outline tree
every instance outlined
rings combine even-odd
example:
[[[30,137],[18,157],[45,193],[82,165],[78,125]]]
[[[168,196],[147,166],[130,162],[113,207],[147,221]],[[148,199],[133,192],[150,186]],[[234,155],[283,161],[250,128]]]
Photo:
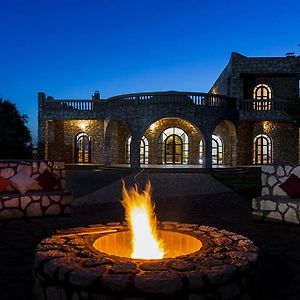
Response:
[[[30,131],[26,125],[28,121],[28,116],[20,113],[17,108],[16,105],[7,100],[0,99],[0,159],[27,159],[32,158],[32,140],[31,136]]]

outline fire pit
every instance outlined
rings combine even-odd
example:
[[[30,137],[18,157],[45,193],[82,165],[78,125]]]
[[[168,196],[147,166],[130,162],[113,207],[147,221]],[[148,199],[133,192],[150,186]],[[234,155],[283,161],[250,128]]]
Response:
[[[129,213],[126,209],[126,218],[128,222],[103,224],[64,230],[49,238],[43,240],[37,247],[34,270],[35,278],[35,296],[37,300],[44,299],[69,299],[73,300],[82,299],[104,299],[108,300],[119,299],[154,299],[158,297],[165,299],[250,299],[253,288],[253,282],[258,254],[258,250],[250,240],[243,236],[224,230],[212,227],[194,224],[185,224],[174,222],[157,222],[152,211],[152,226],[149,232],[155,236],[157,244],[153,243],[147,239],[142,245],[134,243],[140,238],[144,239],[147,235],[147,227],[143,228],[143,220],[138,222],[142,235],[133,232],[134,222],[128,217]],[[145,255],[143,247],[152,250]],[[123,206],[129,206],[124,201],[124,190],[123,193]],[[142,249],[142,255],[138,252]]]

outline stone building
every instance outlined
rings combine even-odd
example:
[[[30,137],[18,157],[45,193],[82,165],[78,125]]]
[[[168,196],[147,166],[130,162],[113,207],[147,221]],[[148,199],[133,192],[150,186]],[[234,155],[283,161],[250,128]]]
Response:
[[[300,110],[299,95],[300,57],[290,56],[285,57],[251,58],[233,52],[227,65],[208,93],[182,92],[161,92],[128,94],[101,100],[99,92],[95,92],[91,100],[62,100],[47,96],[42,91],[38,95],[38,108],[39,116],[38,137],[39,157],[52,160],[62,160],[68,163],[91,163],[109,165],[129,164],[135,168],[141,165],[198,165],[208,168],[221,165],[228,166],[291,162],[297,163],[299,159],[299,118],[298,114]]]

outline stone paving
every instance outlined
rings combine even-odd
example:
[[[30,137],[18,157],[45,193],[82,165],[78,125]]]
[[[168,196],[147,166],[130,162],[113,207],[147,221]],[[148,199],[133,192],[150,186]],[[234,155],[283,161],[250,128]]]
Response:
[[[188,223],[196,223],[223,228],[248,237],[261,249],[261,268],[257,278],[256,299],[263,300],[267,299],[274,300],[284,299],[291,300],[300,300],[300,227],[295,225],[289,225],[278,223],[256,222],[251,220],[251,202],[230,191],[219,193],[212,194],[193,195],[168,198],[155,198],[158,220],[167,220]],[[73,227],[124,220],[123,209],[119,202],[114,202],[94,205],[76,206],[72,217],[58,217],[36,218],[25,220],[0,221],[0,299],[33,299],[32,290],[32,270],[36,245],[44,238],[54,233],[56,229]]]

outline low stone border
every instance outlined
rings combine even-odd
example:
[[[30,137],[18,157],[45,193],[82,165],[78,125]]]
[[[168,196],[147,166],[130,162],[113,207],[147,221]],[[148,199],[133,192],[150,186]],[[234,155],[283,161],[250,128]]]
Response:
[[[0,175],[5,178],[9,179],[15,175],[21,170],[23,171],[33,178],[37,178],[39,176],[47,169],[59,179],[59,185],[57,189],[49,192],[43,191],[30,191],[25,194],[15,193],[0,194],[0,219],[8,219],[24,217],[36,217],[46,215],[55,215],[70,214],[72,210],[71,206],[73,198],[70,192],[65,189],[65,170],[63,162],[43,161],[0,161]]]
[[[199,251],[172,259],[152,260],[143,260],[118,257],[99,252],[93,248],[93,242],[101,236],[114,232],[127,230],[126,224],[120,223],[111,223],[62,231],[55,235],[42,241],[37,247],[34,267],[35,295],[37,300],[64,299],[128,299],[178,299],[250,299],[253,291],[253,283],[258,255],[258,248],[246,237],[228,231],[206,226],[201,226],[194,224],[182,224],[174,222],[163,222],[159,224],[158,229],[185,233],[201,240],[203,246]]]
[[[254,219],[259,220],[265,220],[283,222],[291,224],[300,224],[300,199],[288,199],[284,196],[263,196],[252,199],[252,208],[253,210],[252,214]]]

